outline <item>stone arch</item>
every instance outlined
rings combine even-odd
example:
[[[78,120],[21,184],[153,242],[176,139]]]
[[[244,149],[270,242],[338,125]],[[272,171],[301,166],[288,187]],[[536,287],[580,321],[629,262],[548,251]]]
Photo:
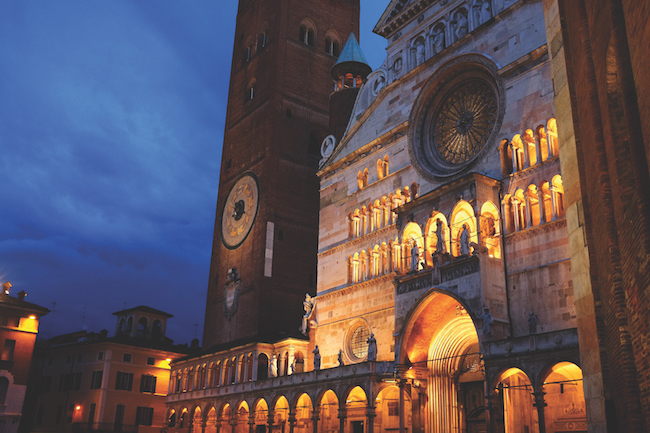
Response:
[[[305,355],[300,351],[295,351],[294,354],[294,358],[295,366],[294,364],[295,372],[296,373],[300,373],[305,372]]]
[[[268,355],[264,353],[260,353],[258,356],[257,369],[257,380],[264,380],[268,378],[269,359]]]
[[[538,187],[534,184],[530,184],[526,189],[525,194],[528,216],[527,214],[527,218],[531,226],[535,226],[540,225],[543,221],[543,216],[540,210],[543,210],[543,206],[540,205],[540,199],[539,191]],[[543,199],[541,204],[543,205]]]
[[[502,203],[503,207],[504,222],[505,228],[506,233],[513,233],[515,230],[515,215],[513,203],[513,196],[510,194],[506,194],[503,199]]]
[[[129,316],[127,319],[126,325],[125,332],[128,333],[132,332],[133,328],[134,317],[133,316]]]
[[[535,141],[534,134],[531,129],[527,129],[524,133],[523,138],[523,143],[526,148],[527,154],[528,165],[531,166],[538,164],[541,160],[539,156],[539,150]]]
[[[368,392],[362,387],[358,385],[353,385],[348,388],[341,400],[345,402],[346,417],[346,423],[352,427],[348,430],[345,431],[354,431],[354,427],[356,423],[361,423],[361,425],[365,425],[366,419],[366,413],[368,405]]]
[[[426,408],[429,425],[425,431],[439,433],[458,430],[463,419],[468,419],[470,413],[477,429],[485,429],[484,417],[475,415],[484,415],[484,395],[485,379],[480,355],[479,336],[472,313],[467,310],[464,301],[456,295],[446,290],[434,287],[421,296],[405,317],[404,325],[399,333],[395,350],[400,378],[411,379],[427,375],[427,404]],[[457,400],[457,395],[475,396],[468,400],[476,403],[475,407],[449,403]]]
[[[337,431],[340,425],[338,417],[339,417],[339,399],[335,392],[331,389],[327,389],[322,391],[315,400],[318,408],[319,408],[319,416],[320,418],[318,426],[318,433],[324,433]]]
[[[402,233],[403,249],[402,256],[404,259],[402,265],[402,269],[412,269],[419,270],[421,265],[425,250],[424,239],[420,226],[414,222],[410,222],[404,226]],[[417,245],[418,249],[418,263],[416,267],[411,266],[412,255],[411,252],[414,241]]]
[[[491,201],[487,201],[481,206],[480,219],[480,231],[481,236],[480,243],[487,251],[489,257],[499,259],[501,258],[501,222],[497,206]]]
[[[203,420],[201,407],[197,405],[193,408],[192,413],[192,426],[190,432],[191,433],[202,433],[202,422]]]
[[[410,47],[410,69],[413,69],[425,63],[428,57],[430,57],[427,52],[426,43],[426,36],[424,33],[419,35],[412,39]]]
[[[545,367],[541,372],[538,381],[538,390],[544,392],[536,393],[537,403],[545,402],[544,413],[546,431],[553,431],[555,424],[563,424],[570,421],[576,424],[586,424],[586,406],[584,397],[582,369],[573,361],[561,361]]]
[[[525,230],[528,226],[528,218],[527,220],[528,211],[523,189],[520,188],[515,191],[512,202],[512,206],[514,211],[515,221],[515,230]]]
[[[232,424],[234,420],[233,417],[233,412],[232,405],[228,402],[224,402],[219,410],[219,414],[218,421],[220,424],[220,431],[226,433],[234,433],[233,425]]]
[[[276,396],[271,406],[273,409],[273,423],[274,427],[278,427],[279,431],[286,431],[284,426],[285,426],[289,419],[290,413],[290,407],[288,399],[284,395]]]
[[[493,404],[493,413],[494,421],[499,431],[535,431],[537,427],[536,414],[532,404],[531,395],[534,391],[531,378],[525,371],[517,367],[511,367],[501,371],[500,373],[496,375],[490,388],[490,392],[496,399],[497,404]]]
[[[205,416],[205,421],[206,425],[204,433],[217,433],[217,420],[218,420],[216,408],[212,405],[206,405],[205,411],[206,415]]]
[[[232,433],[248,433],[248,424],[250,416],[250,406],[246,400],[240,400],[235,407],[237,408],[234,414],[234,420],[231,418],[231,422],[236,420],[235,431]]]
[[[513,157],[515,160],[514,167],[518,171],[523,170],[527,165],[527,159],[525,155],[525,148],[520,134],[516,134],[511,141],[511,146]]]
[[[268,424],[269,416],[269,406],[267,402],[264,398],[259,398],[255,400],[252,406],[252,414],[254,418],[255,427],[260,425],[265,426]]]
[[[535,128],[535,138],[538,145],[540,157],[541,161],[546,161],[552,156],[551,151],[547,137],[545,126],[541,124]]]
[[[293,404],[296,421],[296,425],[294,429],[294,433],[313,433],[313,423],[312,419],[313,413],[313,405],[311,396],[307,393],[304,392],[295,398],[295,403]]]
[[[375,415],[374,424],[381,427],[379,431],[399,431],[399,387],[394,384],[383,384],[376,392],[372,400],[375,406]],[[412,403],[409,393],[404,393],[404,414],[411,414],[411,407]],[[415,425],[412,427],[415,429]]]
[[[460,256],[460,239],[463,227],[466,224],[469,231],[469,239],[470,243],[478,244],[477,227],[476,219],[474,210],[470,204],[466,201],[461,199],[457,202],[452,211],[449,219],[450,225],[450,253],[455,256]]]
[[[167,427],[175,427],[176,423],[176,411],[174,408],[170,408],[167,413],[166,421]]]
[[[513,173],[513,158],[512,147],[507,139],[502,139],[499,145],[499,149],[501,166],[501,174],[503,178],[508,176]]]
[[[427,221],[425,228],[426,252],[426,260],[428,265],[432,266],[432,254],[435,252],[444,253],[450,251],[449,244],[450,237],[449,234],[449,227],[447,219],[444,214],[438,211],[434,210],[431,215],[431,216]],[[439,219],[442,226],[442,235],[444,248],[443,251],[437,251],[438,239],[438,221]]]

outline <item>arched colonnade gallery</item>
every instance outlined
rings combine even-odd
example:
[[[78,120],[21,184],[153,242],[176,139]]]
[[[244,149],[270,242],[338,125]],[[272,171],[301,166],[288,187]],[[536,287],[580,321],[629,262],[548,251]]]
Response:
[[[576,354],[560,358],[557,353],[550,355],[539,353],[528,359],[524,356],[502,357],[488,356],[484,348],[492,342],[482,342],[481,322],[466,310],[463,301],[443,289],[431,288],[409,311],[397,341],[395,364],[370,362],[249,382],[246,390],[239,385],[174,394],[175,399],[168,402],[166,430],[193,433],[257,433],[268,432],[299,433],[423,432],[430,433],[457,432],[561,432],[570,425],[571,431],[586,431],[585,403],[582,388],[582,374]]]

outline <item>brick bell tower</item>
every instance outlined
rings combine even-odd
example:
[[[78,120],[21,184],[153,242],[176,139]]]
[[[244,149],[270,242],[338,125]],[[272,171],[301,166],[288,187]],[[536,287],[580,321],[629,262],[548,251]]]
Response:
[[[330,70],[337,60],[338,52],[350,33],[358,35],[360,6],[358,0],[240,0],[237,21],[229,93],[206,310],[203,347],[208,348],[217,344],[257,341],[271,342],[299,333],[305,293],[316,294],[316,278],[319,200],[319,182],[316,175],[321,145],[329,126],[329,96],[333,89]]]

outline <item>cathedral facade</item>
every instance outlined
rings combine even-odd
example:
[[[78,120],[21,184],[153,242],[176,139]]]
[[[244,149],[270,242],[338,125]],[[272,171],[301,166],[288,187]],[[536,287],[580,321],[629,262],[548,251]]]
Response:
[[[572,192],[576,181],[574,153],[565,151],[571,115],[567,105],[559,13],[558,2],[514,0],[391,0],[374,31],[388,40],[384,65],[372,72],[357,43],[359,1],[278,2],[273,14],[263,14],[265,2],[252,0],[240,2],[206,320],[204,354],[173,362],[167,402],[168,431],[238,432],[528,432],[605,431],[603,393],[595,371],[588,308],[577,309],[573,277],[590,271],[572,266],[584,253],[573,239],[582,210],[576,211],[576,196],[565,197],[564,166]],[[265,98],[256,103],[264,78],[283,74],[285,62],[265,60],[276,69],[256,69],[264,55],[309,62],[309,82],[287,91],[285,80],[268,82]],[[262,133],[264,121],[283,122],[291,140]],[[316,219],[308,214],[314,196],[319,203],[318,242],[309,237]],[[309,189],[309,160],[321,186]],[[300,174],[288,188],[297,194],[281,195],[294,172]],[[583,389],[583,364],[587,358],[589,383]],[[328,86],[329,108],[325,108],[321,84]],[[352,15],[352,34],[339,18]],[[317,259],[316,275],[310,275],[310,259]],[[291,215],[292,208],[306,212],[303,219]],[[306,155],[285,153],[301,146]],[[289,129],[293,121],[301,121],[299,130]]]

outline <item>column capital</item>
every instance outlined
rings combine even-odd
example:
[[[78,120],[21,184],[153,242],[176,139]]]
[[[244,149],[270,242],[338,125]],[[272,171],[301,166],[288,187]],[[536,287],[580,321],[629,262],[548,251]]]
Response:
[[[546,407],[547,405],[544,398],[546,392],[542,391],[538,391],[531,393],[534,397],[535,401],[533,404],[534,407]]]

